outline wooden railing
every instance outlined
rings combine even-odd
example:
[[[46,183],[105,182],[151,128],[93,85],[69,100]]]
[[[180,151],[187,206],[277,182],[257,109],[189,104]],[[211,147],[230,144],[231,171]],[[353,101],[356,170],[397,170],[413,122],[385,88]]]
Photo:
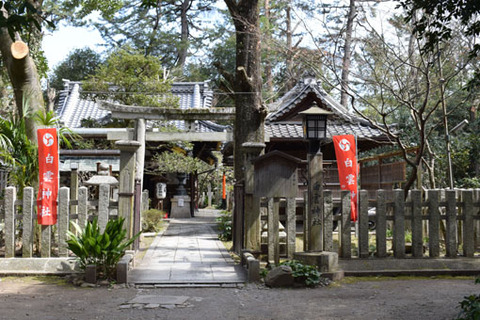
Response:
[[[363,258],[372,257],[381,258],[392,257],[401,259],[406,257],[421,258],[436,258],[440,257],[453,258],[459,256],[474,257],[480,232],[480,190],[428,190],[423,193],[418,190],[412,190],[406,199],[403,190],[377,190],[373,201],[366,190],[359,191],[359,217],[357,226],[350,218],[350,191],[342,191],[339,199],[334,199],[331,191],[324,191],[323,247],[325,251],[338,251],[340,258]],[[268,255],[273,261],[278,255],[278,238],[274,234],[278,232],[278,220],[285,224],[286,257],[291,257],[295,242],[295,225],[302,219],[304,224],[303,241],[308,243],[308,215],[298,213],[309,207],[297,199],[295,205],[286,205],[294,199],[264,199],[261,205],[267,213],[264,219],[268,219],[269,235]],[[370,230],[369,221],[375,222],[375,231]],[[338,231],[334,231],[334,224],[338,224]],[[411,237],[411,243],[407,243],[405,239]]]

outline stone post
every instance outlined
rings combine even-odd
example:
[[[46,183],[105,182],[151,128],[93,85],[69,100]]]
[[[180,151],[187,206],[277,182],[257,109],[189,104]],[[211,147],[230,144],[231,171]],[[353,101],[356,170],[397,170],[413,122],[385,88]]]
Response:
[[[76,163],[71,163],[70,184],[70,201],[74,201],[78,200],[78,190],[79,186],[78,171],[78,164]],[[78,205],[70,205],[70,214],[75,216],[78,212]]]
[[[140,146],[139,141],[125,140],[120,140],[115,143],[117,148],[120,150],[120,165],[119,188],[118,197],[119,195],[118,206],[118,211],[119,217],[123,217],[125,220],[125,226],[127,229],[127,235],[129,239],[133,234],[133,202],[134,196],[135,174],[135,166],[136,164],[135,160],[136,152]]]
[[[62,187],[59,189],[58,200],[58,218],[57,222],[58,236],[58,253],[60,257],[68,257],[67,238],[67,232],[69,225],[69,204],[70,200],[69,198],[70,192],[68,187]]]
[[[4,226],[5,242],[5,258],[13,258],[15,255],[15,218],[16,210],[15,206],[16,196],[16,187],[8,186],[5,191],[5,222]]]
[[[145,144],[146,144],[145,140],[146,130],[145,123],[145,119],[140,118],[136,120],[135,129],[135,134],[136,140],[139,144],[136,152],[136,156],[135,179],[140,180],[141,182],[141,190],[143,190],[143,174],[144,170],[145,152]]]
[[[99,187],[98,211],[98,225],[100,229],[101,232],[104,232],[109,219],[109,212],[110,190],[110,185],[106,184],[101,184]]]
[[[141,195],[143,188],[143,179],[145,158],[145,154],[146,138],[145,140],[146,132],[145,119],[143,118],[136,119],[135,130],[136,141],[139,142],[139,146],[136,152],[136,156],[135,161],[136,161],[135,174],[135,185],[134,192],[135,196],[134,215],[133,223],[134,227],[133,234],[135,233],[135,230],[140,230],[140,226],[139,226],[141,214],[142,200]],[[138,248],[138,237],[134,244],[134,249]]]
[[[34,234],[33,223],[33,217],[34,191],[32,187],[24,187],[23,202],[23,225],[22,244],[23,242],[22,251],[22,257],[27,258],[31,258],[33,251]]]
[[[209,209],[212,205],[212,200],[213,194],[211,189],[211,185],[209,182],[207,186],[207,191],[208,205]]]
[[[323,156],[319,147],[318,150],[315,154],[310,153],[308,156],[308,193],[309,217],[310,229],[309,235],[310,235],[308,251],[323,251],[323,193],[322,195],[323,187]]]
[[[245,237],[243,243],[240,241],[234,244],[235,250],[239,250],[238,253],[243,248],[239,247],[243,244],[246,249],[255,252],[259,252],[261,244],[261,232],[260,209],[260,200],[254,193],[254,164],[251,162],[262,154],[266,145],[264,143],[250,142],[242,143],[242,147],[245,151],[244,163],[245,177],[244,216],[243,225],[240,224],[240,221],[236,221],[235,230],[235,234],[238,235],[244,233]]]

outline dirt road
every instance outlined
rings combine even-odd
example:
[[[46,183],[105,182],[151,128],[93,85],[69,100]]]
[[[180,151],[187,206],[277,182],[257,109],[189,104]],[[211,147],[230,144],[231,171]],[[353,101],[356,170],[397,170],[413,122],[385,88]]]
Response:
[[[348,279],[330,286],[311,289],[269,289],[261,285],[248,285],[242,288],[186,288],[152,289],[122,288],[88,288],[76,287],[58,278],[11,278],[7,277],[0,280],[0,319],[127,319],[274,319],[416,319],[429,320],[452,319],[458,312],[458,303],[466,295],[477,293],[480,287],[475,285],[473,279],[446,278],[440,279],[411,278],[403,279],[387,278],[362,280]]]

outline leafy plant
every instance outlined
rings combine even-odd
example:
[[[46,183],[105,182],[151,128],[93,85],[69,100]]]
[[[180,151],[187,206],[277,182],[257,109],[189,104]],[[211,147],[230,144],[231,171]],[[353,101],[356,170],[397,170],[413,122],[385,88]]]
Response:
[[[221,211],[221,216],[216,218],[218,229],[220,231],[219,235],[219,239],[223,241],[231,241],[232,239],[232,213],[228,211]]]
[[[158,164],[157,172],[164,173],[191,173],[200,171],[201,172],[211,169],[206,163],[199,159],[185,155],[179,152],[170,152],[166,151],[159,154],[154,157],[155,162]]]
[[[143,216],[142,225],[142,231],[145,232],[158,232],[161,230],[163,222],[163,218],[165,214],[165,212],[160,210],[154,209],[149,209],[151,210],[144,211],[142,215]]]
[[[292,276],[294,277],[295,281],[300,282],[310,287],[316,286],[320,280],[320,273],[315,266],[310,265],[306,265],[299,261],[295,260],[287,261],[281,263],[280,265],[284,265],[289,266],[292,270]]]
[[[476,295],[472,294],[472,295],[464,297],[463,301],[459,302],[460,307],[462,310],[459,314],[456,320],[476,320],[480,319],[480,295]],[[476,284],[480,283],[480,278],[477,278],[475,281]]]
[[[116,265],[124,254],[126,250],[140,234],[140,232],[130,239],[126,240],[126,231],[123,227],[124,219],[122,218],[108,221],[104,233],[101,232],[97,222],[97,217],[92,222],[88,221],[83,231],[76,223],[72,223],[78,233],[78,236],[70,231],[66,231],[69,238],[67,241],[68,248],[76,255],[81,269],[85,269],[87,265],[92,264],[96,266],[100,278],[114,279]]]
[[[179,98],[174,96],[170,91],[171,87],[171,81],[165,79],[163,69],[158,58],[151,56],[147,56],[143,53],[129,48],[121,48],[112,52],[105,62],[98,67],[94,75],[90,75],[87,80],[83,82],[83,90],[95,99],[107,100],[112,98],[116,101],[123,104],[130,105],[169,108],[178,108],[179,104]]]
[[[2,159],[2,163],[7,169],[9,173],[8,178],[11,185],[16,185],[21,193],[26,186],[33,186],[37,182],[38,174],[38,154],[35,142],[30,140],[27,133],[26,120],[32,118],[28,105],[28,101],[24,101],[23,108],[23,113],[26,117],[21,117],[13,113],[9,115],[8,119],[0,118],[0,156]]]

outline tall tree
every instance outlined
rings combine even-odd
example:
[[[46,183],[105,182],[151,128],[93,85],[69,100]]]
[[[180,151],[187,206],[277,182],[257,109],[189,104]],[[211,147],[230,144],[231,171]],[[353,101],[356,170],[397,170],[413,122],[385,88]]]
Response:
[[[57,90],[63,89],[63,79],[66,79],[74,81],[79,81],[86,80],[88,76],[94,75],[97,68],[101,62],[101,55],[89,48],[85,48],[83,49],[76,49],[69,54],[59,65],[54,68],[52,76],[50,78],[50,86]]]
[[[0,51],[4,68],[6,68],[12,87],[15,99],[16,111],[17,116],[21,118],[25,118],[25,124],[27,136],[33,141],[36,141],[36,125],[35,121],[24,114],[24,105],[28,104],[30,112],[35,113],[44,109],[44,104],[38,71],[33,59],[28,45],[21,40],[21,32],[28,34],[29,31],[38,37],[38,27],[41,22],[41,18],[39,14],[43,1],[29,0],[27,1],[0,1]]]
[[[349,78],[351,59],[352,53],[352,41],[354,25],[354,21],[356,14],[356,5],[355,0],[350,0],[349,4],[345,34],[344,46],[342,63],[341,82],[341,91],[340,104],[346,107],[348,104],[348,100],[349,96],[348,92]]]
[[[56,6],[59,16],[72,15],[70,21],[76,25],[85,25],[92,26],[97,29],[110,47],[123,47],[127,45],[142,52],[146,55],[160,56],[162,65],[171,69],[176,67],[181,75],[185,69],[188,57],[194,52],[202,48],[205,34],[201,32],[201,16],[211,9],[215,0],[174,0],[170,1],[152,0],[137,0],[133,1],[115,0],[109,0],[116,5],[108,14],[104,14],[94,20],[88,20],[88,15],[93,7],[88,4],[92,1],[76,0],[63,0]],[[78,3],[82,3],[83,10],[78,11]]]
[[[417,172],[422,164],[427,166],[430,187],[444,186],[449,184],[445,178],[446,166],[442,165],[442,171],[434,163],[446,160],[445,145],[437,143],[445,136],[443,126],[445,117],[461,113],[462,107],[471,102],[472,96],[465,94],[460,84],[465,82],[465,73],[469,60],[467,56],[468,40],[457,36],[454,42],[442,47],[442,51],[427,52],[420,50],[422,42],[418,40],[413,30],[398,17],[390,21],[400,37],[394,41],[376,33],[372,30],[362,46],[362,53],[356,56],[361,70],[356,76],[357,81],[363,83],[359,90],[363,93],[353,95],[358,101],[354,108],[367,119],[372,118],[366,115],[365,110],[372,110],[376,117],[384,126],[377,126],[391,137],[401,151],[410,168],[408,180],[404,187],[406,191],[411,188],[417,178]],[[410,155],[407,151],[412,144],[417,148],[416,153]],[[439,58],[443,69],[443,77],[439,70]],[[445,113],[441,110],[445,102]],[[455,59],[446,59],[447,56]],[[449,94],[443,95],[443,91]]]
[[[235,168],[235,178],[238,182],[244,178],[243,163],[245,151],[241,144],[248,142],[264,142],[264,121],[267,111],[262,102],[262,84],[260,58],[259,6],[258,0],[224,0],[232,18],[236,33],[236,69],[234,74],[229,73],[224,70],[223,75],[233,89],[236,112],[234,132],[235,145],[234,154]]]
[[[90,75],[83,85],[84,92],[92,96],[97,99],[111,100],[112,99],[126,105],[132,105],[167,108],[178,105],[178,97],[171,95],[171,80],[164,78],[164,71],[157,58],[150,56],[145,57],[143,54],[135,51],[119,48],[110,54],[106,61],[98,67],[94,75]]]

